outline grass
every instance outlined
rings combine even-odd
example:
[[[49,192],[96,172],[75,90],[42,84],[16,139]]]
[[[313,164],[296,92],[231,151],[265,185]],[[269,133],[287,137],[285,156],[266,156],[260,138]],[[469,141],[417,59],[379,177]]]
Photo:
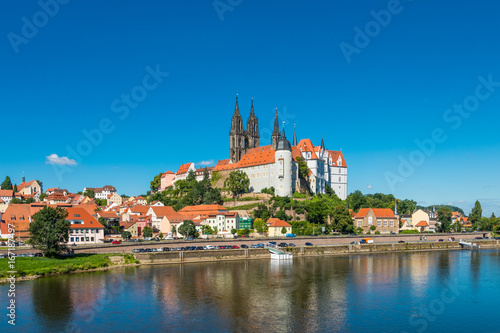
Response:
[[[249,210],[258,206],[260,204],[258,203],[251,203],[253,204],[239,205],[241,206],[231,207],[225,207],[229,210]]]
[[[77,254],[77,255],[59,258],[31,257],[16,257],[15,262],[15,271],[17,271],[17,276],[42,275],[68,273],[72,271],[94,269],[96,268],[107,267],[111,264],[109,256],[114,254]],[[9,261],[7,258],[0,259],[0,279],[8,276],[7,271],[11,270],[8,266]]]

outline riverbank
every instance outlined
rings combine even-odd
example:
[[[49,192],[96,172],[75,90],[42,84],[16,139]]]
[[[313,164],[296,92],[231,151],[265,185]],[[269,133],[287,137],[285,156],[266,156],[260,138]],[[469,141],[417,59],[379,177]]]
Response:
[[[109,270],[107,269],[130,266],[177,264],[226,261],[239,261],[261,259],[265,259],[270,257],[268,249],[233,249],[229,250],[189,251],[139,253],[134,255],[130,254],[77,254],[73,256],[58,259],[44,258],[17,258],[15,263],[16,281],[22,281],[31,280],[42,277],[65,274]],[[297,257],[328,256],[337,256],[355,254],[375,254],[399,252],[412,252],[444,250],[457,250],[461,248],[457,241],[450,242],[418,242],[374,244],[368,244],[360,245],[356,244],[320,246],[303,246],[286,249]],[[0,283],[7,283],[8,260],[3,258],[0,262]],[[477,241],[481,248],[496,248],[500,247],[499,240]]]
[[[7,283],[7,278],[10,274],[9,271],[15,271],[16,281],[31,280],[41,277],[73,273],[106,270],[113,267],[119,267],[140,264],[132,255],[114,254],[78,254],[73,256],[60,258],[16,257],[13,267],[9,267],[9,260],[6,258],[0,260],[0,283]]]

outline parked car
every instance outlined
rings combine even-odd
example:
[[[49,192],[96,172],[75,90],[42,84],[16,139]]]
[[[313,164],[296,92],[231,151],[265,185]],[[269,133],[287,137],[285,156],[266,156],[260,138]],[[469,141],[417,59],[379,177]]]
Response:
[[[116,240],[112,241],[113,246],[114,245],[119,244],[121,244],[121,241],[117,240]]]
[[[359,243],[355,241],[351,241],[353,242],[350,242],[350,244],[357,244]]]
[[[239,249],[240,247],[236,245],[233,245],[232,248],[235,249]]]
[[[273,248],[277,247],[276,242],[269,242],[265,245],[268,247]]]
[[[25,243],[21,241],[19,242],[19,246],[25,246]]]
[[[192,237],[186,237],[185,240],[188,241],[194,240],[194,238]]]
[[[28,253],[28,257],[35,257],[34,253]]]
[[[292,233],[288,234],[286,234],[286,237],[295,237],[296,235]]]
[[[3,246],[7,246],[6,242],[2,241],[0,245]]]
[[[310,236],[318,236],[318,234],[313,234]]]
[[[480,240],[484,239],[481,237],[475,237],[475,239]]]
[[[260,243],[256,245],[258,246],[256,247],[260,248],[264,248],[265,247],[264,244]]]
[[[443,239],[439,239],[438,242],[443,242],[445,240]]]
[[[244,244],[240,244],[242,245],[240,247],[245,249],[250,247],[247,246],[249,245]]]
[[[43,257],[43,254],[39,252],[37,253],[35,253],[35,257]]]
[[[202,246],[199,246],[198,245],[197,250],[203,250],[206,249]]]
[[[259,248],[258,244],[252,244],[251,243],[250,248]]]
[[[0,259],[2,259],[6,257],[6,255],[0,253]]]
[[[23,253],[24,254],[20,254],[19,257],[27,257],[27,254]]]
[[[208,245],[206,246],[207,250],[211,250],[215,249],[215,247],[211,245]]]
[[[133,248],[132,253],[139,253],[140,251],[140,249],[134,249]]]
[[[405,241],[403,240],[399,240],[398,243],[405,243]]]
[[[289,243],[288,246],[291,247],[295,247],[297,246],[293,243]]]
[[[286,244],[288,243],[283,243],[285,242],[281,243],[277,246],[281,248],[289,246]]]
[[[313,244],[309,242],[307,242],[306,241],[305,246],[313,246]]]

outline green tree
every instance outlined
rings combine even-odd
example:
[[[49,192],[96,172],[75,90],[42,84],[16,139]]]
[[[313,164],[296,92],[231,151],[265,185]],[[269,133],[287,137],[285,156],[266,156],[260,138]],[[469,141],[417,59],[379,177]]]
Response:
[[[446,207],[442,207],[438,210],[437,214],[437,218],[439,222],[439,231],[442,232],[446,232],[450,230],[451,224],[452,223],[451,218],[452,215],[450,210]]]
[[[179,233],[185,237],[194,236],[196,232],[196,227],[193,221],[191,220],[184,220],[182,224],[179,226],[178,231]]]
[[[367,205],[367,200],[365,196],[363,195],[361,191],[357,190],[356,191],[348,195],[347,201],[349,202],[349,207],[355,212],[359,211],[359,209]]]
[[[332,219],[331,224],[333,230],[337,232],[348,232],[353,230],[353,224],[351,214],[346,206],[342,204],[335,206],[331,214]]]
[[[143,238],[151,238],[153,235],[153,228],[148,226],[147,226],[143,228],[142,232]]]
[[[30,238],[29,243],[42,251],[46,257],[54,257],[59,255],[66,247],[66,243],[69,238],[70,222],[66,220],[68,214],[66,210],[61,209],[60,207],[54,208],[45,206],[44,208],[33,215],[32,221],[29,225]]]
[[[123,231],[121,234],[122,238],[125,239],[130,239],[132,236],[130,232],[128,231]]]
[[[302,157],[298,156],[297,158],[296,156],[296,161],[298,162],[299,176],[300,179],[306,179],[308,178],[309,170],[307,163]]]
[[[163,233],[161,231],[158,236],[159,239],[163,239],[164,237]]]
[[[107,206],[107,199],[95,199],[97,205],[100,206]]]
[[[331,187],[330,185],[326,184],[325,191],[328,196],[337,196],[335,192]]]
[[[256,209],[252,212],[254,218],[259,218],[263,220],[263,221],[267,221],[272,215],[272,211],[266,206],[268,205],[261,203],[263,204],[259,204]]]
[[[371,225],[370,228],[370,230],[375,231],[376,230],[376,226],[375,225]]]
[[[177,229],[175,225],[173,225],[171,229],[172,234],[175,235],[177,233]]]
[[[482,216],[482,210],[481,205],[479,201],[476,201],[475,204],[474,208],[472,210],[469,217],[470,222],[473,224],[473,230],[477,230],[478,226],[478,224],[481,220]]]
[[[207,225],[202,225],[201,230],[203,235],[213,234],[213,230],[212,230],[211,226]]]
[[[356,233],[359,234],[363,234],[363,228],[361,227],[357,227],[356,229]]]
[[[309,202],[306,208],[307,212],[306,217],[308,221],[314,224],[321,224],[325,223],[325,219],[327,215],[327,211],[326,202],[320,198],[315,197],[311,202]]]
[[[236,200],[238,196],[244,193],[248,192],[250,182],[248,177],[246,173],[240,170],[232,171],[229,176],[225,181],[225,185],[224,186],[228,188],[233,195],[234,201],[234,206],[236,206]]]
[[[46,193],[41,193],[39,197],[39,200],[42,201],[48,196]]]
[[[153,181],[150,182],[150,187],[152,193],[157,192],[161,185],[161,178],[163,174],[164,173],[159,173],[158,175],[154,176],[154,177]]]
[[[91,198],[95,198],[95,194],[94,190],[91,189],[87,189],[83,194],[83,195],[88,197]]]
[[[287,232],[286,227],[283,227],[281,231],[282,234],[286,234]]]
[[[231,234],[234,236],[237,232],[238,231],[234,228],[232,229],[231,230]]]
[[[14,193],[17,193],[18,191],[18,189],[17,184],[14,184],[13,189]]]
[[[215,227],[214,226],[212,234],[217,235],[218,233],[218,229],[219,228]]]
[[[268,227],[266,223],[260,218],[258,218],[253,221],[253,226],[255,230],[259,233],[264,233],[268,231]]]
[[[5,176],[7,177],[5,179],[1,185],[1,189],[4,190],[12,190],[12,185],[11,180],[9,176]]]
[[[99,217],[98,220],[98,222],[102,224],[104,227],[105,234],[109,233],[109,230],[110,228],[107,220],[102,217]]]
[[[17,198],[14,198],[10,200],[10,204],[21,204],[23,203],[21,199]]]

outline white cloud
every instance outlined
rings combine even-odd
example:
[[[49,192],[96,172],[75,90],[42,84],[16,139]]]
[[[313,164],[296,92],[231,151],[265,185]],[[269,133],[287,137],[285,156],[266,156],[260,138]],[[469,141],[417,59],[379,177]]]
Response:
[[[368,189],[372,189],[372,185],[368,185],[367,188]]]
[[[46,156],[46,164],[66,165],[77,165],[76,161],[73,159],[69,159],[68,157],[64,156],[60,157],[56,154],[50,154],[52,155]]]
[[[214,161],[212,160],[208,160],[206,161],[202,161],[195,164],[205,166],[213,165],[214,163]]]

